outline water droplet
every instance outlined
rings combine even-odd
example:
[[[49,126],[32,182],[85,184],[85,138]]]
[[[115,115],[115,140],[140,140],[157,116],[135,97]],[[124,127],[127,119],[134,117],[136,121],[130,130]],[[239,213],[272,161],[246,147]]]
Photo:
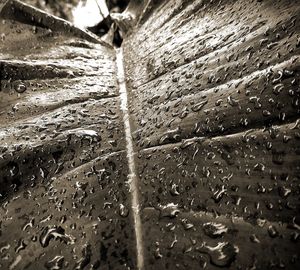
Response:
[[[50,270],[58,270],[62,269],[64,261],[64,257],[62,256],[55,256],[54,258],[50,260],[45,263],[45,267]]]
[[[275,226],[274,225],[270,225],[268,228],[268,232],[270,236],[270,237],[274,238],[278,236],[279,234]]]
[[[119,215],[122,217],[127,217],[129,214],[129,210],[125,205],[121,204],[119,206]]]
[[[59,239],[65,243],[68,244],[73,244],[75,243],[75,239],[72,236],[65,234],[65,230],[62,227],[58,226],[59,227],[53,226],[49,226],[45,227],[41,234],[40,239],[40,243],[42,247],[46,247],[48,246],[51,239],[55,239],[53,240]]]
[[[201,110],[208,102],[206,99],[205,101],[203,101],[193,105],[192,107],[192,111],[195,112],[197,112]]]
[[[213,193],[212,197],[215,202],[216,203],[220,202],[227,190],[224,185],[219,186],[218,184],[216,187],[216,189]]]
[[[216,238],[221,236],[228,232],[228,228],[224,225],[220,223],[210,222],[203,224],[203,229],[205,234],[212,238]]]
[[[238,254],[239,250],[237,246],[232,244],[228,242],[219,242],[216,247],[210,246],[208,246],[205,242],[202,247],[195,248],[200,252],[205,253],[209,255],[211,263],[216,266],[221,267],[226,267],[230,266],[232,262],[236,259],[236,255]]]
[[[26,91],[27,89],[26,85],[25,84],[20,82],[21,83],[17,83],[14,87],[15,91],[19,93],[22,93]]]
[[[168,217],[173,218],[177,216],[180,212],[178,208],[178,205],[173,203],[170,203],[166,205],[159,205],[160,215],[162,217]]]

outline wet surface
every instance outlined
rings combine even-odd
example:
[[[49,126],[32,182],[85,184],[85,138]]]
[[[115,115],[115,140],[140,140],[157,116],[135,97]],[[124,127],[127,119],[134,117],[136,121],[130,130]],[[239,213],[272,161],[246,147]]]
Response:
[[[125,39],[124,54],[131,120],[136,155],[144,249],[145,269],[299,269],[299,171],[300,167],[299,142],[299,5],[293,1],[217,1],[165,1],[147,15],[146,19]]]
[[[48,178],[32,187],[17,193],[3,204],[1,210],[1,269],[82,269],[88,266],[92,269],[125,269],[134,267],[133,228],[130,221],[131,219],[130,204],[128,196],[128,186],[126,185],[127,171],[124,151],[97,158],[76,168],[69,169],[67,173]],[[61,265],[56,268],[52,265]]]
[[[247,269],[255,268],[260,269],[297,269],[298,252],[296,244],[293,239],[293,233],[296,233],[295,229],[288,229],[286,224],[276,224],[263,220],[259,225],[246,222],[243,219],[236,217],[219,216],[203,212],[181,212],[177,214],[176,218],[165,217],[161,216],[158,210],[151,208],[146,208],[143,213],[144,242],[146,243],[145,261],[146,269],[153,269],[157,268],[164,269]],[[207,227],[214,228],[223,228],[222,233],[218,234],[211,234]],[[277,232],[273,234],[269,232],[274,230]]]
[[[299,111],[299,94],[298,90],[299,70],[299,7],[292,1],[278,1],[275,9],[269,1],[253,1],[245,6],[243,1],[228,1],[217,4],[201,4],[177,1],[175,6],[164,4],[126,42],[125,56],[128,73],[127,80],[130,91],[133,131],[136,144],[142,148],[176,141],[197,136],[214,136],[229,134],[255,127],[294,120],[297,116]],[[139,46],[137,52],[128,48]]]
[[[0,192],[1,196],[0,223],[0,269],[133,269],[135,265],[135,238],[129,186],[127,182],[128,170],[126,155],[123,115],[120,110],[120,103],[114,50],[102,45],[89,42],[72,36],[60,34],[60,31],[22,23],[14,19],[1,20],[0,64],[1,68],[0,127]]]
[[[216,137],[212,139],[197,138],[177,144],[163,146],[141,151],[137,159],[140,181],[140,191],[143,199],[142,206],[159,208],[159,205],[165,205],[171,202],[178,205],[182,210],[205,211],[222,214],[234,214],[249,220],[260,218],[265,218],[271,221],[289,222],[298,215],[299,207],[298,199],[299,195],[299,159],[299,122],[266,130],[254,130],[225,137]]]
[[[0,103],[0,269],[296,269],[300,268],[299,237],[300,224],[299,209],[300,142],[299,99],[300,5],[294,1],[218,1],[163,1],[143,2],[142,16],[136,18],[138,25],[128,31],[121,50],[117,51],[90,34],[13,0],[3,10],[0,28],[0,70],[1,80]],[[124,80],[123,63],[124,62],[126,85]]]

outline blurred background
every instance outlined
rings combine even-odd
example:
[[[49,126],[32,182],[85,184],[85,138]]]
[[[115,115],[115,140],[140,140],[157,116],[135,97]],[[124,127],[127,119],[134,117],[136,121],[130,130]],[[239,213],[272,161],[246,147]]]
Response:
[[[89,24],[88,27],[94,26],[101,21],[102,16],[103,16],[97,7],[101,7],[102,8],[106,5],[109,12],[121,12],[125,10],[130,0],[21,0],[24,2],[34,6],[50,13],[56,16],[63,18],[81,26],[85,24]],[[95,23],[97,18],[99,22]]]
[[[21,0],[24,2],[59,17],[67,20],[73,23],[80,28],[87,29],[101,37],[108,33],[111,28],[112,30],[107,39],[119,48],[122,42],[122,35],[119,29],[115,24],[112,29],[113,21],[110,15],[112,13],[122,13],[126,8],[130,0]]]

